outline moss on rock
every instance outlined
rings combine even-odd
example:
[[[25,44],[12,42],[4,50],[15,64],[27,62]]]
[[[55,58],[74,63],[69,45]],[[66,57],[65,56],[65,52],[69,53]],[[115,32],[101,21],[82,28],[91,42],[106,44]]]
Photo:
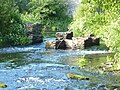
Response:
[[[6,88],[7,86],[7,85],[1,82],[0,83],[0,88]]]
[[[82,80],[89,80],[89,78],[84,76],[79,75],[70,73],[67,73],[67,77],[71,79],[75,79]]]

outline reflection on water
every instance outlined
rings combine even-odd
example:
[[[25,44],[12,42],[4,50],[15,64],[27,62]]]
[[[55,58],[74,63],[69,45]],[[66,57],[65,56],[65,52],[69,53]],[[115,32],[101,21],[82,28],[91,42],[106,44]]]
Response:
[[[25,47],[8,48],[0,49],[0,80],[8,85],[9,86],[3,90],[108,90],[119,89],[120,87],[120,76],[110,73],[103,73],[97,72],[95,71],[98,66],[104,64],[102,63],[106,62],[106,58],[107,56],[111,56],[111,54],[107,54],[107,51],[97,51],[77,50],[47,50],[43,47],[45,47],[45,41],[41,44]],[[67,75],[65,74],[70,73],[68,72],[90,77],[90,80],[82,80],[68,79]]]
[[[101,65],[106,62],[107,59],[106,59],[109,55],[109,57],[113,57],[113,54],[102,53],[100,54],[90,54],[77,56],[73,56],[65,57],[63,61],[65,64],[69,64],[70,65],[84,67],[84,66],[87,67],[96,67]]]

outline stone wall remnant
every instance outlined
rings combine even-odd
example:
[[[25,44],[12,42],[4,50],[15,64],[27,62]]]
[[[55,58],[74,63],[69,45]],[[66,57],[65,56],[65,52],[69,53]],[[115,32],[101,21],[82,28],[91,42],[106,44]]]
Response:
[[[68,32],[70,33],[66,32],[57,32],[56,35],[56,40],[52,41],[47,41],[46,46],[47,49],[65,49],[63,50],[68,49],[83,49],[93,46],[100,45],[100,38],[96,37],[92,34],[88,34],[82,37],[73,37],[73,32]]]

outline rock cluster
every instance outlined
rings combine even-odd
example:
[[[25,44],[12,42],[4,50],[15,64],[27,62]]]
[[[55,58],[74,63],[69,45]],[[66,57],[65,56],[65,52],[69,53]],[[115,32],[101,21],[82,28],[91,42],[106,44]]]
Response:
[[[84,49],[91,46],[99,45],[100,41],[100,38],[95,37],[93,34],[89,34],[82,37],[73,37],[73,32],[66,31],[68,32],[57,32],[56,35],[56,40],[51,40],[46,42],[46,48],[49,49],[65,49],[63,50],[68,49]]]
[[[27,35],[31,41],[31,45],[32,44],[43,42],[42,29],[42,25],[40,24],[32,24],[28,23],[30,24],[26,24],[27,31]]]

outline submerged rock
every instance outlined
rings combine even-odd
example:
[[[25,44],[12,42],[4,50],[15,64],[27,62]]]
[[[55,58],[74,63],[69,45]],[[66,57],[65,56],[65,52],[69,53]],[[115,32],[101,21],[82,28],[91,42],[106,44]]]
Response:
[[[0,88],[6,88],[7,86],[7,85],[1,82],[0,83]]]
[[[67,39],[71,39],[72,41],[73,33],[74,32],[68,31],[66,32],[57,32],[56,35],[56,39],[58,40]]]
[[[89,80],[89,78],[84,76],[79,75],[77,74],[67,73],[67,77],[71,79],[75,79],[84,80]]]

